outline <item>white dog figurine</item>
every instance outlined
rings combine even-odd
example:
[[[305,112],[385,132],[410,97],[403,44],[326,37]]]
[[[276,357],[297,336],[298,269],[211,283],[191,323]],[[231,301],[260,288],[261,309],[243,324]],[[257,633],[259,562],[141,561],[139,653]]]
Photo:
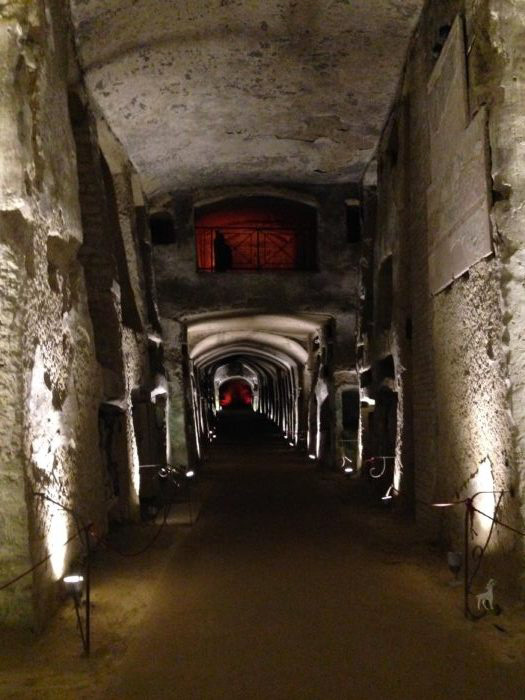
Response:
[[[493,610],[493,591],[496,581],[491,578],[487,584],[486,590],[476,596],[477,601],[478,609]]]

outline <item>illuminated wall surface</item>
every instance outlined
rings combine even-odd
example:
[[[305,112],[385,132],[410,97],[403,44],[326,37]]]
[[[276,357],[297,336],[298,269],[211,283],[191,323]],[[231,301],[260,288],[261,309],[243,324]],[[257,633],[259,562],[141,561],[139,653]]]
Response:
[[[231,252],[231,263],[227,269],[240,270],[277,270],[310,269],[314,266],[316,219],[315,213],[311,209],[289,202],[267,198],[268,199],[251,199],[244,203],[226,202],[210,211],[197,211],[195,222],[198,269],[212,271],[221,267],[214,253],[214,244],[219,234]]]
[[[498,190],[505,190],[503,183],[513,181],[513,193],[523,193],[523,169],[511,144],[523,129],[523,120],[517,119],[518,97],[508,85],[517,85],[510,58],[507,65],[494,43],[502,30],[512,46],[511,27],[519,18],[516,10],[494,15],[493,33],[481,35],[474,27],[484,22],[476,3],[466,2],[466,40],[462,46],[464,27],[456,15],[464,6],[458,2],[430,4],[409,56],[402,91],[411,98],[397,101],[378,150],[378,197],[369,207],[369,220],[376,217],[367,295],[375,302],[373,321],[381,320],[382,269],[392,261],[392,314],[387,324],[361,325],[360,333],[364,356],[361,363],[363,381],[370,368],[369,396],[380,397],[379,389],[397,392],[394,486],[415,508],[420,528],[461,547],[464,509],[433,509],[426,504],[466,498],[480,492],[505,491],[498,513],[510,525],[519,526],[523,475],[522,443],[523,421],[516,432],[513,423],[524,414],[522,380],[511,375],[523,361],[523,295],[518,310],[516,279],[518,259],[522,260],[522,245],[516,243],[516,227],[522,224],[516,201],[487,202],[485,183],[491,174]],[[502,528],[496,528],[487,551],[498,560],[502,570],[517,563],[513,548],[514,536]],[[442,285],[435,284],[435,270],[444,249],[453,248],[460,236],[462,255],[469,254],[469,271],[456,279],[452,257],[447,268],[441,265]],[[486,258],[487,206],[493,206],[492,216],[498,215],[498,235],[511,242],[515,254],[502,253],[496,238]],[[452,28],[438,64],[427,37],[438,36],[440,26]],[[483,546],[491,526],[491,520],[476,515],[474,542]],[[475,499],[480,510],[493,516],[499,494],[483,493]],[[365,436],[365,454],[373,454],[382,442],[372,427]],[[493,139],[493,173],[487,172],[485,133]],[[435,65],[440,75],[439,94],[429,101],[429,86],[435,85]],[[390,378],[381,372],[387,357],[395,369]],[[506,106],[492,99],[503,88],[508,98]],[[490,114],[482,112],[489,93]],[[479,127],[479,120],[488,120],[488,130]],[[491,66],[490,73],[479,70],[480,65]],[[486,90],[489,83],[496,87],[494,94]],[[466,46],[474,47],[466,60]]]
[[[140,318],[133,329],[123,327],[123,297],[143,313],[145,302],[141,297],[145,276],[139,256],[139,226],[131,184],[132,172],[125,158],[117,162],[118,149],[112,150],[112,188],[104,182],[95,122],[88,109],[85,117],[75,112],[67,91],[67,13],[60,3],[9,3],[0,27],[0,91],[3,97],[0,118],[0,345],[3,359],[0,365],[0,583],[9,580],[39,561],[45,561],[35,571],[0,593],[0,622],[39,627],[57,604],[57,583],[82,551],[74,518],[62,508],[33,495],[41,492],[77,512],[83,520],[94,522],[99,533],[105,532],[108,517],[131,518],[136,514],[138,481],[137,451],[131,415],[132,388],[148,382],[147,349]],[[120,497],[116,497],[108,466],[109,449],[100,434],[100,411],[105,402],[113,402],[109,410],[121,417],[121,443],[112,445],[112,458],[119,463]],[[120,269],[115,265],[112,235],[120,237]],[[35,52],[30,58],[23,47],[30,40]],[[105,206],[111,197],[114,205],[112,213]]]

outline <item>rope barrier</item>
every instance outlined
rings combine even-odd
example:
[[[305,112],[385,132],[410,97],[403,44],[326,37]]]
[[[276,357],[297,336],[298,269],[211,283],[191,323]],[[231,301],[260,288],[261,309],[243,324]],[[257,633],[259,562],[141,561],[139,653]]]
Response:
[[[154,536],[151,539],[144,547],[134,552],[125,552],[117,548],[106,539],[100,541],[109,549],[122,557],[133,557],[138,556],[148,550],[153,545],[160,535],[166,524],[172,504],[170,502],[164,510],[163,520]]]
[[[479,514],[491,520],[495,523],[515,533],[525,537],[525,532],[524,532],[513,527],[495,517],[489,515],[485,513],[474,507],[473,506],[473,510]]]
[[[146,545],[137,551],[128,553],[122,551],[110,543],[107,537],[96,539],[95,546],[103,545],[123,557],[132,557],[137,556],[143,553],[153,545],[160,535],[166,524],[171,508],[172,503],[170,501],[164,509],[163,519],[156,533]],[[53,555],[52,551],[43,558],[29,568],[10,580],[0,585],[0,591],[4,590],[13,585],[26,576],[32,573],[41,566],[45,564]],[[77,531],[60,546],[65,547],[73,540],[85,533],[86,537],[93,533],[93,524],[91,523],[81,528],[77,527]],[[73,514],[76,523],[77,518],[71,510],[59,502],[46,497],[49,500],[65,510]],[[43,494],[34,494],[40,496]]]
[[[44,564],[52,557],[53,553],[54,552],[50,552],[49,554],[31,567],[14,578],[0,585],[0,591],[1,591],[7,588],[20,580],[31,573]],[[79,533],[77,532],[69,538],[60,546],[64,547],[68,544],[73,540],[79,536]],[[86,533],[87,531],[90,526],[86,526]]]
[[[431,503],[415,497],[415,502],[428,507],[439,508],[455,507],[461,505],[465,506],[464,549],[464,613],[466,618],[475,622],[485,616],[488,610],[484,610],[481,614],[473,612],[470,608],[469,598],[472,594],[472,586],[481,566],[482,561],[485,555],[494,532],[496,524],[525,538],[525,532],[511,526],[498,518],[497,514],[506,491],[482,491],[462,500],[438,503]],[[475,546],[469,552],[469,544],[477,534],[474,529],[473,517],[476,513],[491,521],[491,526],[484,544]],[[476,508],[474,504],[474,498],[483,494],[499,495],[494,511],[492,516]],[[393,492],[399,496],[400,491],[391,484],[383,500],[390,500]],[[473,572],[469,575],[469,559],[476,563]]]

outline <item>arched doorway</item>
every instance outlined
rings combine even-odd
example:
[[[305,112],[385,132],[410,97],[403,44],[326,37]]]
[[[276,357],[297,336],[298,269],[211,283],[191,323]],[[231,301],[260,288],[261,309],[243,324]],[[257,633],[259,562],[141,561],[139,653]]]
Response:
[[[220,386],[219,395],[219,402],[222,409],[244,409],[251,408],[253,403],[253,393],[250,384],[246,381],[240,378],[233,378],[226,381]]]

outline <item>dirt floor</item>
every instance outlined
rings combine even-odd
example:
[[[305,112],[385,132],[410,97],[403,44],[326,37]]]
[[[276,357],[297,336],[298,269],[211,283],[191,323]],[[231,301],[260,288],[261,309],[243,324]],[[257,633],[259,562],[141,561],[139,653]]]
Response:
[[[110,550],[98,551],[93,560],[92,658],[82,658],[71,605],[64,605],[45,633],[38,639],[6,633],[0,641],[0,698],[52,699],[57,698],[114,699],[147,698],[280,700],[494,698],[525,699],[525,607],[505,601],[501,616],[490,615],[475,623],[463,619],[461,588],[451,587],[444,554],[418,541],[412,525],[368,498],[361,481],[315,471],[315,465],[289,446],[272,426],[247,415],[240,424],[225,419],[216,444],[210,450],[207,472],[194,487],[192,515],[197,521],[190,527],[188,504],[179,504],[157,542],[141,556],[123,559]],[[113,533],[113,544],[127,550],[138,548],[155,533],[155,525],[149,524]]]

